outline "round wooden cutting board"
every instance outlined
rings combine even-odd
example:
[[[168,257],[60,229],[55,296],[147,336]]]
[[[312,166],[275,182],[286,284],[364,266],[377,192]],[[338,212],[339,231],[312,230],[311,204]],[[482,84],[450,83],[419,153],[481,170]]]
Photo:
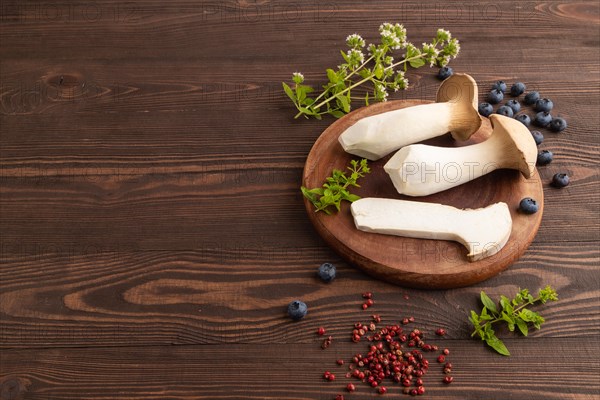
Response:
[[[410,287],[425,288],[453,288],[474,284],[495,275],[507,268],[521,256],[533,240],[541,222],[543,211],[543,188],[537,169],[531,179],[524,179],[520,172],[512,170],[498,170],[460,186],[425,197],[411,197],[398,194],[383,167],[391,155],[370,164],[372,172],[359,181],[360,187],[352,192],[362,197],[392,198],[445,204],[460,208],[482,208],[497,202],[508,203],[513,222],[511,237],[503,249],[493,256],[474,262],[468,261],[466,248],[457,242],[409,238],[364,232],[356,230],[348,201],[344,203],[339,214],[328,215],[322,212],[315,212],[312,204],[304,198],[305,205],[309,218],[319,234],[331,247],[345,259],[370,274],[386,281]],[[310,188],[320,187],[335,168],[344,170],[355,156],[345,153],[338,141],[339,135],[359,119],[392,110],[429,103],[425,101],[411,100],[380,103],[356,110],[336,121],[320,135],[308,155],[303,174],[303,186]],[[424,143],[447,147],[462,146],[480,142],[489,136],[492,129],[486,118],[479,131],[467,142],[455,142],[448,134]],[[532,197],[538,201],[540,208],[536,214],[526,215],[518,212],[519,203],[523,197]]]

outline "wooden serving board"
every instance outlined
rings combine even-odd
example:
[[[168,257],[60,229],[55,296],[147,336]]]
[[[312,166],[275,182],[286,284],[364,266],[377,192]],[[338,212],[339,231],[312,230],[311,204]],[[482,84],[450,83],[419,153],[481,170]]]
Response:
[[[531,179],[524,179],[520,172],[512,170],[498,170],[460,186],[425,197],[411,197],[398,194],[383,167],[391,155],[370,164],[372,172],[360,181],[361,187],[352,191],[362,197],[380,197],[439,203],[461,208],[481,208],[500,201],[508,204],[513,221],[512,233],[506,245],[498,254],[472,263],[466,257],[467,251],[465,247],[455,242],[437,240],[417,239],[363,232],[356,230],[348,201],[344,203],[339,214],[328,215],[322,212],[316,213],[312,204],[304,198],[305,205],[309,218],[319,234],[341,257],[372,275],[386,281],[409,287],[426,288],[452,288],[470,285],[494,276],[508,267],[522,255],[533,240],[541,222],[543,211],[543,187],[537,169]],[[339,135],[358,120],[365,117],[392,110],[429,103],[417,100],[405,100],[380,103],[356,110],[336,121],[320,135],[308,155],[303,174],[303,186],[310,188],[321,186],[334,169],[344,169],[355,156],[345,153],[338,141]],[[424,143],[448,147],[470,145],[486,139],[493,129],[486,118],[479,131],[467,142],[455,142],[449,134]],[[518,212],[519,203],[523,197],[531,197],[539,201],[540,209],[536,214],[526,215]]]

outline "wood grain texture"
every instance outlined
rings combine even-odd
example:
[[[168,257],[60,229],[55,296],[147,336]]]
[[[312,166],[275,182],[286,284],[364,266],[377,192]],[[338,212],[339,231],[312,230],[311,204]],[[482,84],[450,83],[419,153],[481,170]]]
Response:
[[[596,0],[477,3],[426,1],[253,1],[143,0],[135,3],[110,0],[70,3],[6,0],[0,5],[0,349],[0,399],[332,399],[342,386],[327,385],[319,377],[324,368],[335,368],[331,361],[355,348],[345,339],[350,325],[367,317],[360,309],[360,293],[368,289],[376,294],[376,310],[389,321],[413,314],[424,330],[445,326],[457,366],[454,384],[444,388],[432,379],[427,394],[447,399],[598,399],[600,304],[600,204],[598,170],[600,110],[600,10]],[[299,190],[305,159],[317,137],[334,121],[293,120],[293,108],[279,86],[298,69],[312,86],[323,84],[325,68],[338,65],[346,34],[361,32],[369,42],[377,38],[377,26],[384,21],[404,23],[414,44],[430,39],[438,27],[446,28],[462,41],[461,56],[451,63],[456,72],[469,72],[481,86],[480,101],[494,80],[521,81],[555,101],[554,114],[566,117],[569,128],[559,135],[545,130],[543,148],[555,152],[554,163],[540,169],[546,207],[538,235],[521,259],[505,271],[479,284],[461,289],[422,291],[378,282],[342,260],[319,238],[307,218]],[[476,341],[469,340],[468,311],[479,306],[477,296],[482,289],[494,297],[515,292],[520,287],[536,288],[548,284],[557,288],[561,300],[542,309],[547,323],[527,340],[499,330],[514,355],[510,359],[495,356]],[[408,72],[410,90],[389,96],[394,99],[433,100],[439,83],[428,68]],[[294,298],[303,298],[310,306],[308,318],[293,325],[285,316],[285,305]],[[315,279],[315,268],[326,260],[337,264],[340,277],[327,286]],[[312,331],[324,325],[338,338],[339,347],[322,352]],[[573,178],[571,185],[559,191],[548,186],[553,173],[566,170]],[[372,398],[372,393],[363,389],[355,398]]]
[[[147,348],[125,347],[114,349],[75,349],[13,350],[6,352],[1,362],[4,371],[1,388],[23,398],[35,398],[41,400],[92,399],[173,399],[177,400],[201,398],[220,399],[271,399],[330,400],[340,393],[346,394],[344,387],[351,380],[344,377],[348,367],[336,365],[335,360],[341,358],[348,362],[352,355],[368,347],[365,343],[337,342],[324,352],[316,339],[312,343],[292,346],[277,344],[254,345],[168,346]],[[559,339],[545,338],[538,341],[555,351],[532,355],[530,346],[522,340],[507,340],[507,346],[514,352],[510,359],[493,354],[478,342],[459,340],[437,340],[439,344],[452,350],[448,359],[452,361],[454,382],[448,386],[441,382],[443,373],[435,361],[424,379],[428,398],[452,399],[457,398],[477,400],[484,398],[506,398],[508,393],[515,398],[541,398],[553,400],[573,399],[584,400],[595,399],[600,387],[597,377],[600,371],[598,358],[584,366],[578,358],[594,356],[599,345],[588,339],[580,341],[575,352],[571,346]],[[375,390],[363,384],[357,384],[357,390],[351,398],[376,398]],[[408,397],[401,393],[401,385],[390,383],[385,398],[399,399]],[[329,370],[338,376],[334,382],[325,382],[322,377],[323,370]],[[563,368],[560,379],[553,373],[557,364]],[[515,370],[528,372],[515,374]],[[529,376],[537,376],[533,382]]]

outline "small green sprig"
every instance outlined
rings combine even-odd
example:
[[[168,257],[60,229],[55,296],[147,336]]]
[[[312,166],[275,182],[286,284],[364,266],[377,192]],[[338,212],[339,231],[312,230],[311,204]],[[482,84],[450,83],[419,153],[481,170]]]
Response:
[[[348,175],[339,169],[334,169],[331,176],[326,178],[326,182],[319,188],[309,189],[303,186],[301,188],[303,195],[315,206],[315,212],[322,211],[327,214],[331,214],[330,206],[334,206],[337,211],[340,211],[341,203],[344,200],[351,202],[357,201],[360,197],[349,192],[349,187],[360,187],[357,182],[359,178],[361,178],[371,172],[366,158],[359,161],[353,159],[347,169],[351,173]]]
[[[502,341],[496,336],[491,324],[504,321],[508,325],[508,329],[512,332],[516,326],[523,335],[527,337],[529,329],[528,327],[531,323],[536,329],[540,329],[541,325],[545,320],[541,315],[526,308],[528,306],[540,302],[543,304],[550,300],[554,301],[558,300],[558,295],[554,289],[547,285],[544,289],[540,289],[536,298],[530,294],[528,289],[521,289],[518,293],[512,300],[502,295],[499,302],[501,309],[499,309],[494,301],[483,291],[479,294],[484,307],[479,315],[471,309],[469,320],[475,328],[471,336],[477,335],[497,352],[503,355],[510,356],[510,353]]]
[[[302,116],[320,118],[326,113],[338,118],[350,112],[352,100],[359,99],[369,106],[369,101],[387,101],[388,90],[396,91],[408,88],[408,81],[405,75],[408,65],[416,69],[427,64],[431,67],[435,65],[446,66],[452,58],[456,58],[460,50],[459,42],[448,30],[438,29],[436,36],[430,43],[423,43],[421,47],[416,46],[406,40],[406,29],[400,24],[382,23],[379,28],[380,43],[366,45],[365,40],[356,33],[348,36],[345,41],[350,50],[340,52],[344,61],[335,69],[326,69],[328,81],[323,87],[323,91],[316,98],[309,95],[314,92],[314,88],[304,84],[304,76],[298,71],[292,75],[293,86],[283,82],[283,89],[298,110],[295,118]],[[395,61],[391,53],[395,50],[403,50],[400,61]],[[366,91],[357,95],[358,86],[366,87]],[[401,65],[402,69],[394,70]]]

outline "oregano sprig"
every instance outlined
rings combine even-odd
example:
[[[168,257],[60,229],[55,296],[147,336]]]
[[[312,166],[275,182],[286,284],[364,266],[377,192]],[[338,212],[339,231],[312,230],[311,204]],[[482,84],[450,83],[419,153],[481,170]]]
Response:
[[[326,113],[338,118],[350,112],[352,100],[359,99],[369,105],[369,101],[386,101],[390,90],[396,91],[408,88],[408,79],[404,76],[408,66],[419,68],[427,64],[442,66],[447,65],[451,59],[456,58],[460,50],[459,42],[448,30],[438,29],[436,36],[430,43],[423,43],[421,47],[416,46],[406,40],[406,29],[400,24],[382,23],[379,28],[380,43],[367,45],[364,39],[356,33],[348,36],[345,41],[350,50],[340,52],[344,62],[335,69],[326,69],[328,83],[322,86],[324,90],[316,97],[309,96],[315,91],[313,87],[304,84],[304,76],[299,72],[292,73],[292,86],[282,81],[284,91],[294,104],[298,111],[295,118],[302,116],[320,118]],[[395,49],[404,51],[399,61],[395,61],[392,53]],[[366,93],[355,94],[360,86],[366,89]]]
[[[525,307],[539,303],[545,304],[548,301],[554,301],[558,300],[558,295],[552,287],[547,286],[543,289],[540,289],[536,298],[531,294],[528,289],[521,289],[512,300],[502,295],[499,302],[499,306],[482,290],[480,294],[480,298],[483,305],[482,311],[478,314],[471,309],[469,320],[475,328],[471,336],[478,336],[497,352],[503,355],[510,356],[510,353],[502,341],[496,336],[492,326],[494,323],[505,322],[511,332],[515,330],[515,326],[526,337],[529,331],[529,325],[533,325],[536,329],[540,329],[545,320],[539,313],[532,311]]]
[[[330,207],[334,207],[338,211],[340,210],[342,201],[345,200],[351,202],[357,201],[360,197],[349,192],[350,187],[360,187],[357,182],[359,178],[363,177],[370,172],[366,158],[359,161],[353,159],[347,168],[349,175],[345,172],[334,168],[331,176],[326,178],[325,183],[319,188],[309,189],[303,186],[300,188],[303,194],[314,206],[316,212],[321,211],[331,215]]]

